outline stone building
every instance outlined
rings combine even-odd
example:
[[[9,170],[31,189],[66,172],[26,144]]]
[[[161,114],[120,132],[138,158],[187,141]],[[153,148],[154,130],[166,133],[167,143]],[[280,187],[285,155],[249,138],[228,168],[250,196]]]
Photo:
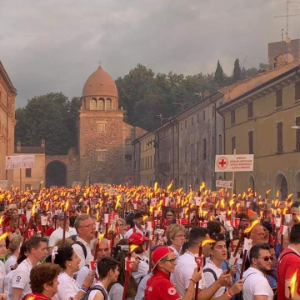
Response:
[[[103,182],[117,184],[133,184],[133,157],[134,151],[132,143],[134,139],[146,133],[146,131],[138,127],[131,126],[123,121],[124,115],[124,111],[119,108],[119,98],[116,84],[109,74],[100,66],[97,70],[90,75],[84,85],[81,100],[81,108],[79,112],[79,117],[78,130],[79,134],[78,149],[73,149],[69,151],[68,155],[50,156],[46,157],[47,165],[46,176],[47,186],[51,185],[64,185],[71,186],[74,181],[80,182],[83,184],[98,183]],[[56,183],[52,175],[56,170],[66,175],[60,181]]]
[[[264,194],[269,189],[273,190],[270,195],[273,199],[279,190],[281,198],[285,198],[290,192],[294,194],[294,199],[300,198],[300,130],[298,129],[300,125],[300,88],[299,63],[294,62],[279,68],[268,71],[266,75],[268,79],[262,83],[254,86],[247,92],[232,98],[217,109],[224,116],[225,122],[225,154],[232,154],[235,148],[237,154],[254,154],[254,168],[253,172],[244,172],[236,173],[236,192],[240,193],[250,187],[260,194]],[[228,179],[232,177],[228,172]]]
[[[0,62],[0,177],[1,185],[4,187],[10,186],[12,181],[12,170],[6,171],[5,168],[5,157],[14,154],[14,137],[15,115],[15,99],[17,92],[10,79],[1,61]]]
[[[133,141],[134,153],[134,185],[142,185],[153,186],[155,179],[155,135],[152,131],[144,135]]]

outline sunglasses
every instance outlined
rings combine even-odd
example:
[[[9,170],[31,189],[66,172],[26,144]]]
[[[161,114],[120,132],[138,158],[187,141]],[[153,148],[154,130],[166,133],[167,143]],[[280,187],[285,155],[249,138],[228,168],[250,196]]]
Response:
[[[257,258],[261,258],[266,262],[270,260],[271,261],[275,260],[274,259],[274,257],[272,256],[267,256],[265,257],[259,257]]]

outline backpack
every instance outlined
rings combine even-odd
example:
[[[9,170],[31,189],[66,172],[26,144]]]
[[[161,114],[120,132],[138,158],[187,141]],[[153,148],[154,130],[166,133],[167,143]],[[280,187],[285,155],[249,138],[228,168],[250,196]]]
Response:
[[[104,300],[108,300],[108,296],[107,293],[103,287],[99,285],[97,285],[92,287],[79,299],[82,300],[88,300],[89,296],[92,291],[96,290],[100,291],[103,295],[104,296]]]
[[[85,246],[82,242],[78,241],[76,241],[71,245],[76,245],[74,244],[81,246],[82,249],[84,254],[85,260],[87,257],[87,250]]]

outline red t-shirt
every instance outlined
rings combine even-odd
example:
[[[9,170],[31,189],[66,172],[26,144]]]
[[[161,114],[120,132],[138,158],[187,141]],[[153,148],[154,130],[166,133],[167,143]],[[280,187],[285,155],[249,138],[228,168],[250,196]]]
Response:
[[[180,297],[176,290],[174,286],[169,279],[169,274],[166,273],[160,270],[159,270],[154,273],[154,274],[147,282],[145,292],[145,296],[144,300],[176,300],[180,299]]]
[[[278,295],[278,299],[283,300],[287,300],[289,299],[285,297],[285,280],[293,279],[292,278],[295,272],[296,271],[300,269],[300,258],[291,248],[287,248],[280,254],[277,267],[278,277],[277,283],[278,285],[277,293]],[[300,285],[298,285],[297,292],[299,295],[300,293]],[[286,254],[281,261],[281,257],[286,253],[293,253],[291,254]]]
[[[25,300],[51,300],[51,298],[49,298],[46,296],[40,293],[29,293],[31,294],[27,294],[25,298]]]

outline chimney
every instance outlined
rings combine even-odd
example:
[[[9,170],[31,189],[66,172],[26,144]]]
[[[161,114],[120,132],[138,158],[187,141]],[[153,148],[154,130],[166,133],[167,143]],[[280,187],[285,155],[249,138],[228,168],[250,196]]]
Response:
[[[19,140],[17,143],[17,152],[21,152],[21,143]]]

